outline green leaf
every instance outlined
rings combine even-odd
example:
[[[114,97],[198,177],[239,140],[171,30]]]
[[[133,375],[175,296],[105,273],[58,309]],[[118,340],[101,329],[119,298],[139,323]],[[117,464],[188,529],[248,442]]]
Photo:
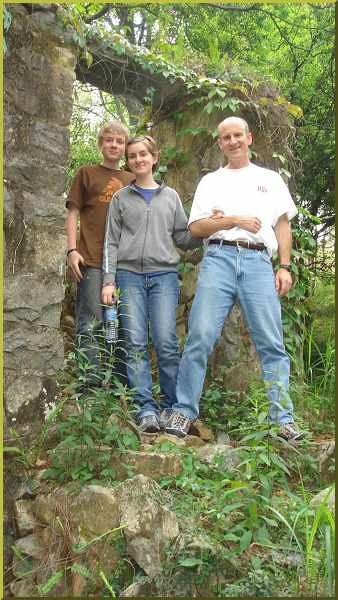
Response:
[[[96,581],[93,575],[85,565],[75,562],[69,568],[69,569],[72,573],[76,573],[82,575],[83,577],[92,581]]]
[[[228,541],[232,541],[236,542],[240,539],[239,536],[236,535],[232,533],[227,533],[223,538],[223,540]]]
[[[252,531],[246,531],[242,536],[240,539],[240,551],[241,553],[248,548],[252,539]]]
[[[243,506],[243,505],[242,501],[241,503],[235,503],[227,505],[222,509],[222,514],[224,515],[229,513]]]
[[[258,423],[261,424],[266,421],[266,420],[268,413],[265,411],[261,411],[263,412],[259,413],[258,418]]]
[[[287,106],[287,110],[290,114],[296,118],[302,118],[304,115],[303,111],[299,106],[289,103]]]
[[[93,55],[88,51],[85,52],[85,58],[88,69],[92,64],[93,62]]]
[[[64,571],[58,571],[50,577],[45,584],[40,585],[38,586],[39,592],[41,595],[45,595],[49,593],[56,584],[62,579],[64,575]]]
[[[259,456],[259,460],[268,466],[270,466],[271,462],[270,458],[264,453],[260,453]]]
[[[214,102],[210,102],[204,107],[204,111],[208,113],[209,115],[213,111],[215,107],[215,103]]]
[[[181,566],[190,568],[191,567],[199,566],[199,565],[203,564],[203,561],[201,559],[195,558],[188,558],[178,562],[180,563],[177,563]]]
[[[254,569],[257,570],[261,568],[262,562],[262,561],[258,556],[254,555],[250,557],[250,559]]]

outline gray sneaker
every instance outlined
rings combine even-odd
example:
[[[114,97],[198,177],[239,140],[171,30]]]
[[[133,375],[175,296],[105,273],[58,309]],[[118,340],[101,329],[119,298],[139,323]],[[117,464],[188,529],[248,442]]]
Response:
[[[160,431],[160,426],[159,421],[156,414],[149,414],[140,418],[139,422],[138,423],[138,428],[143,432],[152,433],[156,433]]]
[[[159,421],[161,430],[165,430],[170,417],[174,411],[170,408],[166,408],[162,410],[160,414]]]
[[[278,432],[277,431],[277,436],[282,438],[288,441],[297,441],[304,438],[306,434],[306,432],[300,431],[295,427],[294,423],[290,422],[292,423],[286,423],[280,426],[280,428]]]
[[[185,437],[188,433],[190,428],[191,422],[189,419],[177,411],[173,411],[169,418],[165,427],[165,431],[170,434],[174,435],[181,438]]]

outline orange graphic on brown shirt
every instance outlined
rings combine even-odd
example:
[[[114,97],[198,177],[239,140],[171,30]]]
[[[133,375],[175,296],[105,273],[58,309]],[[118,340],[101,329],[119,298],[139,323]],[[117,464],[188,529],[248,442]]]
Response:
[[[122,183],[117,179],[113,178],[112,178],[104,188],[98,199],[98,202],[106,203],[110,202],[114,193],[123,187]]]

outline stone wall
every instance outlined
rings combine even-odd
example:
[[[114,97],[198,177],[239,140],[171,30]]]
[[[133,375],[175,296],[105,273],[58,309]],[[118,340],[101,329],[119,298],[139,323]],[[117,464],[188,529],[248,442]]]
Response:
[[[64,224],[64,190],[69,141],[69,123],[72,110],[72,92],[76,59],[76,51],[58,24],[55,5],[6,5],[11,12],[12,22],[6,39],[8,47],[5,57],[4,134],[5,150],[4,163],[4,354],[5,444],[11,437],[9,427],[14,425],[23,443],[28,444],[34,439],[44,419],[44,403],[54,401],[56,393],[55,375],[63,363],[63,340],[59,330],[61,308],[64,296],[63,271],[65,243]],[[5,572],[11,556],[11,544],[17,533],[14,525],[12,499],[19,495],[20,479],[11,463],[5,463],[5,503],[4,532]]]
[[[4,214],[5,258],[4,306],[5,352],[5,414],[8,425],[16,423],[24,433],[41,417],[41,399],[55,396],[53,378],[63,362],[63,341],[59,331],[60,312],[64,295],[63,274],[65,241],[64,226],[64,190],[69,141],[69,123],[72,110],[72,91],[76,58],[76,52],[57,21],[55,5],[34,5],[34,12],[31,5],[8,5],[12,15],[12,21],[7,40],[8,48],[5,58],[5,122],[5,191]]]

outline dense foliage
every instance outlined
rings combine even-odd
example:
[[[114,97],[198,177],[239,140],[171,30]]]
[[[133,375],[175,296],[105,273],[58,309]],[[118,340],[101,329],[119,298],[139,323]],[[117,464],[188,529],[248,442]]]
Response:
[[[68,15],[76,25],[80,41],[85,32],[107,34],[113,32],[123,34],[129,42],[160,54],[177,66],[189,66],[198,73],[208,76],[222,76],[237,69],[241,76],[247,74],[274,84],[293,104],[301,107],[303,114],[296,119],[297,134],[295,149],[297,176],[294,182],[300,204],[314,215],[321,217],[322,226],[314,232],[327,231],[334,223],[334,4],[273,5],[183,4],[166,5],[156,4],[134,5],[90,3],[67,7]],[[310,220],[305,224],[312,227]]]

